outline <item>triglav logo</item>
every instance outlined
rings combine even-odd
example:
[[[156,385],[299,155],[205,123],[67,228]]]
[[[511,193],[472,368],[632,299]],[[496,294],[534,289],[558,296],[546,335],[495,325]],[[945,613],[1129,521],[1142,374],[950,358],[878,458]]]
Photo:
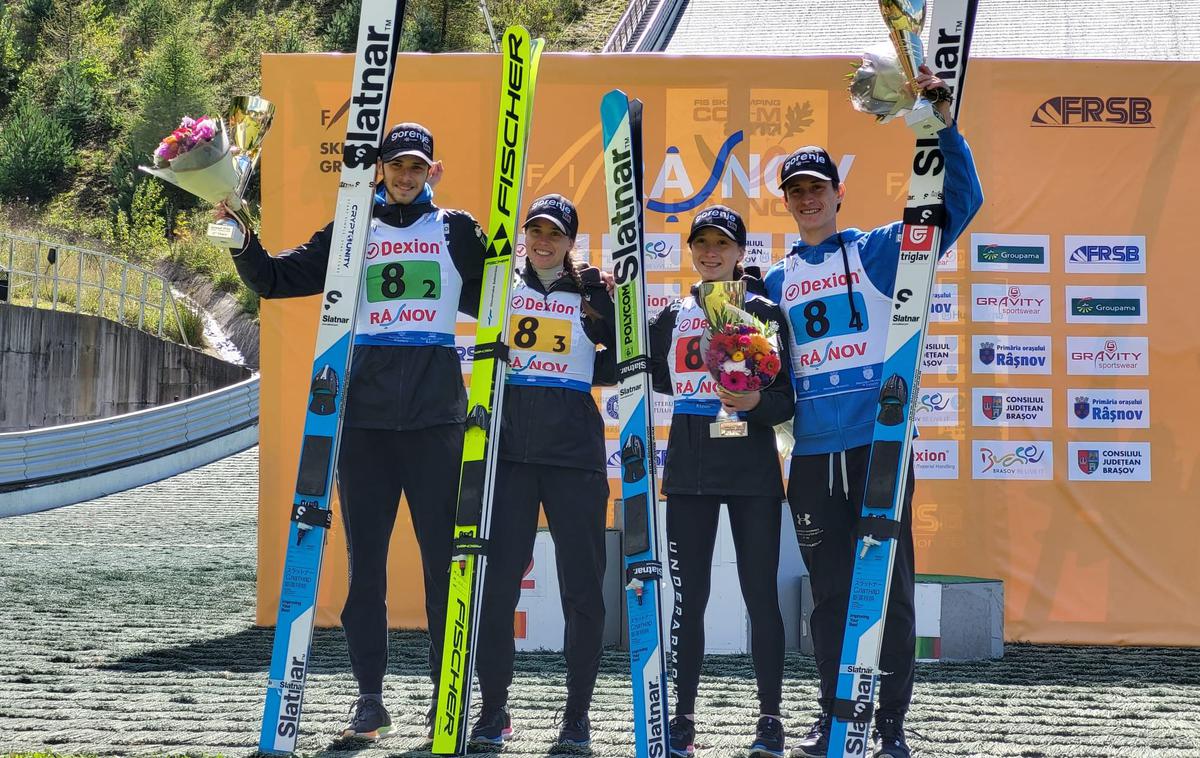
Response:
[[[1136,128],[1152,128],[1152,101],[1145,97],[1054,96],[1043,103],[1032,114],[1030,125],[1036,127]]]

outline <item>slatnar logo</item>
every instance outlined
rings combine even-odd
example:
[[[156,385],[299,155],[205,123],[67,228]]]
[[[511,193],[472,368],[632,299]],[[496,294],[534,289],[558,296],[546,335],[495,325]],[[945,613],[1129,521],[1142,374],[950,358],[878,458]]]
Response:
[[[1030,125],[1036,127],[1130,128],[1153,128],[1152,111],[1152,100],[1144,97],[1055,96],[1042,103],[1032,114]]]

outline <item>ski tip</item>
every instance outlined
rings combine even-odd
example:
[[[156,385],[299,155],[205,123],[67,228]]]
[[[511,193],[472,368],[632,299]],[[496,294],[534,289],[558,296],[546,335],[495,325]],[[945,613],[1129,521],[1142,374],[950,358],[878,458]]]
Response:
[[[506,27],[504,34],[505,41],[515,38],[518,43],[523,44],[530,44],[530,35],[527,29],[522,25],[515,24]]]
[[[629,110],[629,101],[625,93],[620,90],[612,90],[604,95],[601,100],[600,109],[601,118],[604,128],[606,143],[612,132],[616,132],[616,125],[626,118]]]

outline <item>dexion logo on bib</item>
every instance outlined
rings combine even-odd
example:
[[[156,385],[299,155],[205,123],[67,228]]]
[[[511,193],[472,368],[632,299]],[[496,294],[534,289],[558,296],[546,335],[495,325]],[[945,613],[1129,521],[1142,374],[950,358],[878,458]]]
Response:
[[[1069,467],[1069,481],[1105,481],[1146,482],[1151,480],[1150,442],[1092,442],[1068,442]]]
[[[1148,337],[1083,337],[1067,336],[1067,364],[1068,374],[1083,375],[1147,375],[1149,367],[1148,362]]]
[[[1034,127],[1126,128],[1153,128],[1152,103],[1150,98],[1139,96],[1115,96],[1105,97],[1093,96],[1061,95],[1050,98],[1038,106],[1031,117],[1030,125]]]
[[[1144,389],[1067,389],[1067,398],[1071,405],[1072,412],[1067,415],[1069,428],[1147,428],[1149,424],[1149,391]]]
[[[972,444],[972,475],[974,479],[1004,479],[1049,480],[1053,479],[1053,453],[1052,444],[1048,441],[974,440]]]
[[[1147,320],[1146,286],[1112,286],[1106,287],[1066,286],[1066,322],[1071,323],[1122,323],[1145,324]]]
[[[1052,366],[1051,361],[1051,341],[1049,336],[1028,336],[972,335],[972,372],[982,374],[1050,374]]]
[[[1127,273],[1136,274],[1146,273],[1146,242],[1144,236],[1101,236],[1067,235],[1064,243],[1065,272],[1072,273],[1121,274]]]

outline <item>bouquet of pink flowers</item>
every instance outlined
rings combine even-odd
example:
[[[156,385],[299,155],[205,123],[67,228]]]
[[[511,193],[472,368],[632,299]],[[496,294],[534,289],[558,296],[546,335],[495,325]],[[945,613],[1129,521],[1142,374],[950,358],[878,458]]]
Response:
[[[732,392],[746,392],[764,389],[772,383],[781,369],[781,362],[777,352],[769,339],[768,328],[761,324],[731,322],[722,325],[719,329],[710,333],[707,350],[704,356],[705,363],[720,386]]]
[[[198,120],[185,116],[181,121],[180,126],[169,135],[161,141],[154,153],[154,163],[157,168],[166,168],[170,166],[170,161],[190,151],[201,143],[210,143],[216,135],[218,130],[218,122],[210,117],[202,117]]]

